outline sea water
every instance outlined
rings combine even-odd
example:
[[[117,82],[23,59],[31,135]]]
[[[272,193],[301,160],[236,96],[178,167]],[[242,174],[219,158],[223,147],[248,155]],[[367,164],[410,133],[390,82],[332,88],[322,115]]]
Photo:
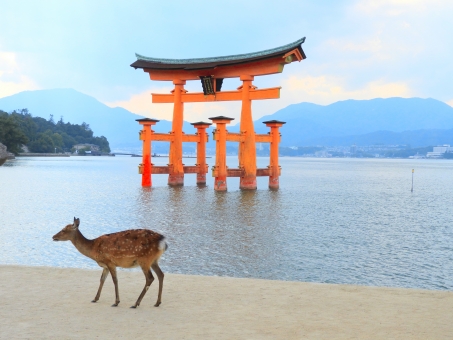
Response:
[[[214,192],[209,172],[206,187],[200,188],[195,185],[195,175],[186,175],[184,187],[167,187],[167,175],[153,175],[153,188],[142,188],[137,169],[141,159],[132,157],[86,157],[61,158],[21,158],[5,163],[0,169],[0,264],[89,268],[98,268],[96,263],[80,254],[70,242],[53,242],[51,237],[76,217],[81,219],[80,230],[88,238],[131,228],[148,228],[166,235],[169,248],[160,261],[163,272],[283,280],[453,290],[453,161],[416,159],[412,160],[390,159],[281,158],[282,173],[279,191],[270,191],[267,187],[268,178],[259,178],[257,191],[240,191],[238,178],[228,178],[228,192]],[[155,165],[165,165],[169,158],[152,158]],[[237,167],[237,157],[228,157],[229,167]],[[268,159],[258,158],[259,167],[266,167]],[[183,163],[191,166],[196,159],[186,158]],[[412,169],[414,169],[414,191],[411,193]]]

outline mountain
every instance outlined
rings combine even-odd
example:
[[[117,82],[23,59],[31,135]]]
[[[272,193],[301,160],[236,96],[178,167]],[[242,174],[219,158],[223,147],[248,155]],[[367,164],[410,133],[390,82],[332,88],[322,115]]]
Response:
[[[441,130],[453,128],[453,108],[443,102],[433,99],[409,98],[394,98],[382,99],[378,98],[370,100],[346,100],[323,106],[305,102],[291,105],[272,114],[261,118],[254,123],[257,133],[267,133],[268,129],[262,122],[268,120],[279,120],[287,122],[281,129],[282,137],[281,146],[335,145],[331,143],[348,143],[347,140],[351,140],[360,135],[380,132],[374,135],[363,139],[369,142],[380,140],[385,144],[391,144],[390,139],[386,138],[384,131],[391,133],[401,133],[405,131],[428,130]],[[339,137],[352,136],[345,139]]]
[[[453,108],[443,102],[433,99],[409,98],[389,98],[385,99],[359,100],[346,100],[324,106],[305,102],[290,105],[273,114],[261,118],[255,121],[255,132],[266,134],[269,130],[262,122],[268,120],[279,120],[287,122],[281,129],[281,146],[307,146],[322,145],[327,146],[389,144],[409,144],[413,147],[441,144],[453,144]],[[27,108],[33,116],[38,116],[48,119],[51,113],[57,121],[63,116],[64,121],[79,124],[85,122],[89,124],[96,136],[106,136],[113,151],[118,149],[141,150],[142,144],[138,139],[139,124],[134,120],[143,118],[122,108],[111,108],[92,97],[70,89],[54,89],[52,90],[26,91],[8,97],[0,98],[0,109],[9,112],[15,109]],[[158,132],[171,132],[171,121],[161,120],[153,129]],[[159,153],[168,153],[168,143],[155,142],[152,150]],[[188,122],[184,122],[183,128],[186,133],[195,133],[194,129]],[[212,153],[215,145],[209,128],[210,140],[206,148]],[[186,152],[195,151],[195,143],[184,143]],[[238,132],[239,124],[227,128],[232,132]],[[238,143],[229,143],[229,145],[236,147]]]
[[[27,108],[32,115],[48,119],[52,113],[55,121],[58,121],[63,115],[63,121],[75,124],[88,123],[93,131],[95,136],[104,136],[108,139],[111,149],[140,149],[142,146],[142,142],[138,140],[139,125],[135,120],[143,117],[132,113],[120,107],[113,108],[109,107],[90,96],[71,89],[52,89],[48,90],[26,91],[8,97],[0,98],[0,109],[7,112],[23,108]],[[156,131],[163,132],[167,132],[171,131],[171,121],[162,120],[156,126]],[[192,131],[193,127],[189,123],[185,122],[184,127],[185,131]]]
[[[446,144],[453,145],[453,129],[433,129],[429,130],[421,130],[397,132],[387,131],[378,131],[366,134],[337,137],[321,137],[313,140],[313,145],[334,146],[350,146],[354,144],[362,146],[381,145],[405,145],[414,148],[429,146],[433,146]]]

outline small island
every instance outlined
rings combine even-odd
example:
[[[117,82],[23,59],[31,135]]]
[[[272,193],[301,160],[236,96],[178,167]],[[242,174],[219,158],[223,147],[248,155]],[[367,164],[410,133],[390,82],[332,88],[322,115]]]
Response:
[[[79,155],[110,155],[110,149],[109,142],[105,136],[96,137],[87,123],[77,124],[65,123],[62,115],[59,121],[55,122],[52,114],[48,120],[40,117],[33,117],[27,108],[9,113],[0,110],[0,141],[13,155],[26,156],[68,155],[72,154]]]

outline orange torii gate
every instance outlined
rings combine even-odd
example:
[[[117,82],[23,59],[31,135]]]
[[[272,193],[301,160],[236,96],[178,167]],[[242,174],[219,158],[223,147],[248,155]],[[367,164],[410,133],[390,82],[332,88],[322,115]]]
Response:
[[[240,124],[240,133],[227,133],[225,126],[233,119],[225,117],[210,118],[216,125],[214,136],[216,143],[216,165],[213,169],[213,177],[215,177],[215,190],[226,190],[226,177],[240,177],[240,189],[256,189],[256,176],[269,176],[269,188],[277,188],[280,171],[278,164],[278,148],[279,136],[278,129],[285,122],[271,121],[265,123],[272,129],[269,135],[257,135],[254,131],[251,106],[252,100],[275,99],[280,98],[280,87],[259,89],[252,84],[255,76],[268,75],[282,72],[285,65],[295,61],[300,61],[306,58],[301,46],[305,37],[293,43],[265,51],[246,54],[209,58],[185,59],[162,59],[146,57],[136,54],[137,60],[130,66],[141,69],[149,74],[151,80],[164,81],[172,81],[175,87],[170,94],[152,94],[152,103],[174,103],[172,130],[169,134],[155,134],[150,127],[159,121],[148,119],[137,120],[144,128],[140,134],[140,139],[144,141],[143,154],[143,162],[140,166],[143,186],[151,186],[151,173],[169,173],[168,184],[173,186],[184,185],[184,173],[197,173],[197,183],[203,183],[203,176],[207,171],[205,159],[206,128],[211,124],[202,122],[194,124],[198,131],[195,135],[187,135],[182,132],[184,103],[222,101],[242,101]],[[169,163],[167,167],[154,167],[151,163],[151,148],[150,144],[152,140],[169,141],[170,145]],[[227,169],[223,159],[226,154],[223,150],[226,141],[239,141],[239,169]],[[271,157],[270,166],[266,169],[256,169],[256,142],[271,142]],[[182,142],[197,142],[197,166],[186,168],[182,162]],[[243,84],[235,91],[221,91],[224,78],[239,78]],[[188,93],[184,88],[187,80],[201,80],[203,92],[197,93]],[[203,154],[198,159],[198,152]]]

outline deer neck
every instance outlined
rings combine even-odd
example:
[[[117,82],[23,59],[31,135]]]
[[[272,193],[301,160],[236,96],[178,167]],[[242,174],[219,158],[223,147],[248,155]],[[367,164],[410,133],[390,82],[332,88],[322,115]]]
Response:
[[[82,254],[90,258],[92,258],[93,241],[86,238],[84,236],[81,232],[77,229],[76,233],[74,237],[71,241],[78,251]]]

